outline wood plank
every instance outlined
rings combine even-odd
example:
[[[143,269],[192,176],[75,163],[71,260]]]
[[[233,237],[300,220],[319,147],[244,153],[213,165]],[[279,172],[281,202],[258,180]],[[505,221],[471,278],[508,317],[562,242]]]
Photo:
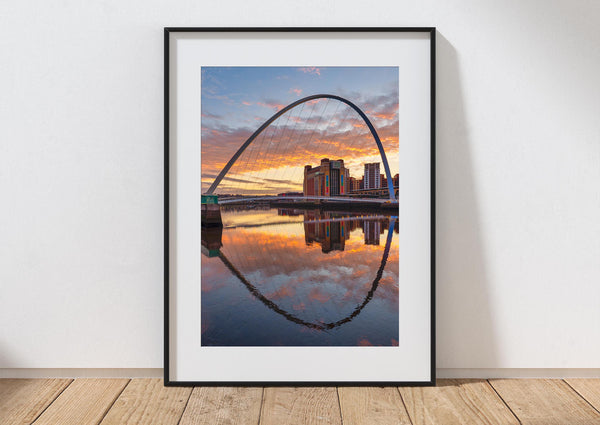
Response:
[[[344,425],[369,425],[373,424],[382,425],[410,425],[411,423],[397,388],[393,387],[340,387],[338,390],[342,420]]]
[[[600,411],[600,379],[596,378],[570,378],[565,380],[574,390],[588,402],[598,411]]]
[[[163,379],[133,379],[114,403],[102,421],[101,425],[126,425],[131,424],[148,425],[152,424],[163,425],[178,424],[193,388],[164,387]]]
[[[5,424],[31,424],[58,396],[72,381],[71,379],[0,379],[0,423]]]
[[[241,388],[233,387],[196,387],[192,392],[181,420],[180,425],[254,425],[258,424],[263,390],[256,387]]]
[[[485,380],[463,379],[459,380],[449,379],[447,380],[437,380],[437,387],[425,387],[399,388],[400,392],[413,425],[432,424],[441,424],[445,425],[458,424],[505,424],[518,425],[518,421]]]
[[[298,425],[303,424],[307,425],[324,424],[341,424],[341,416],[336,388],[332,387],[276,387],[272,388],[265,388],[261,413],[260,425]]]
[[[129,381],[128,379],[106,379],[84,378],[82,379],[77,379],[68,386],[63,392],[46,410],[34,423],[37,425],[54,425],[58,424],[65,425],[97,425],[125,387]]]
[[[582,424],[600,424],[600,414],[595,410],[563,381],[558,379],[495,379],[490,381],[491,384],[519,419],[523,425],[550,425],[567,424],[571,425]]]

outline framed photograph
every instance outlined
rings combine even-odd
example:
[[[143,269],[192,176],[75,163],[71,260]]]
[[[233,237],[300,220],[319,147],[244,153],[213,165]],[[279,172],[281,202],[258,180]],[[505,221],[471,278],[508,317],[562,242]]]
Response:
[[[165,28],[165,354],[165,385],[434,385],[435,375],[435,28]]]

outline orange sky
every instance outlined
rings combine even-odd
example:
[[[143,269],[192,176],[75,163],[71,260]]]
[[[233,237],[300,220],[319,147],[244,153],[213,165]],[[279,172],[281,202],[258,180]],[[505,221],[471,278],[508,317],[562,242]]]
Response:
[[[364,111],[376,128],[386,152],[392,175],[398,173],[398,89],[396,68],[202,68],[202,187],[205,191],[235,152],[260,125],[284,106],[307,95],[318,93],[337,94],[351,101]],[[353,177],[362,178],[364,163],[381,161],[376,145],[368,129],[356,112],[346,105],[333,99],[318,99],[298,106],[280,117],[254,141],[236,162],[218,188],[216,193],[257,194],[274,194],[286,191],[302,191],[303,165],[318,165],[320,158],[343,159]]]

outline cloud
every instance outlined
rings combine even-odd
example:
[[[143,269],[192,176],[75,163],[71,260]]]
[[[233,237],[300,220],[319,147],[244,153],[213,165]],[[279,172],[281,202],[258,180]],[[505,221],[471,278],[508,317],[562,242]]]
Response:
[[[283,179],[274,179],[264,178],[261,180],[268,182],[283,184],[294,184],[298,182],[296,182],[291,180]]]
[[[242,101],[242,104],[246,106],[248,106],[252,105],[252,103],[247,101]]]
[[[234,105],[236,102],[228,96],[226,95],[220,95],[212,94],[208,89],[203,91],[201,96],[210,99],[219,100],[223,103],[227,105]]]
[[[303,67],[298,69],[301,72],[309,74],[315,74],[320,76],[321,75],[321,71],[320,68],[314,67]]]
[[[277,110],[281,109],[286,105],[284,105],[276,100],[270,99],[264,101],[260,101],[256,103],[257,105]]]
[[[231,177],[226,175],[226,176],[223,177],[223,181],[235,182],[244,183],[250,183],[254,182],[252,180],[244,179],[239,179]]]
[[[220,120],[222,119],[222,116],[221,115],[213,114],[206,112],[201,113],[201,115],[202,118],[207,118],[211,119]]]
[[[298,88],[292,88],[288,91],[291,93],[295,93],[298,96],[300,96],[302,92],[302,89]]]

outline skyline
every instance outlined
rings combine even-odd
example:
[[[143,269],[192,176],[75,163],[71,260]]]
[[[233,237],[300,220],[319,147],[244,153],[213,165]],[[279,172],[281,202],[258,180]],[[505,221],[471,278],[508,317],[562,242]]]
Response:
[[[365,112],[377,130],[385,150],[392,176],[398,172],[398,67],[202,67],[202,109],[201,113],[202,139],[202,193],[206,191],[217,175],[237,150],[255,130],[280,109],[297,100],[313,94],[334,94],[348,99]],[[240,157],[218,187],[216,193],[262,194],[301,190],[304,166],[324,157],[345,159],[352,175],[362,173],[363,163],[380,162],[381,158],[368,128],[354,110],[339,101],[324,99],[308,101],[283,114],[259,135]]]

